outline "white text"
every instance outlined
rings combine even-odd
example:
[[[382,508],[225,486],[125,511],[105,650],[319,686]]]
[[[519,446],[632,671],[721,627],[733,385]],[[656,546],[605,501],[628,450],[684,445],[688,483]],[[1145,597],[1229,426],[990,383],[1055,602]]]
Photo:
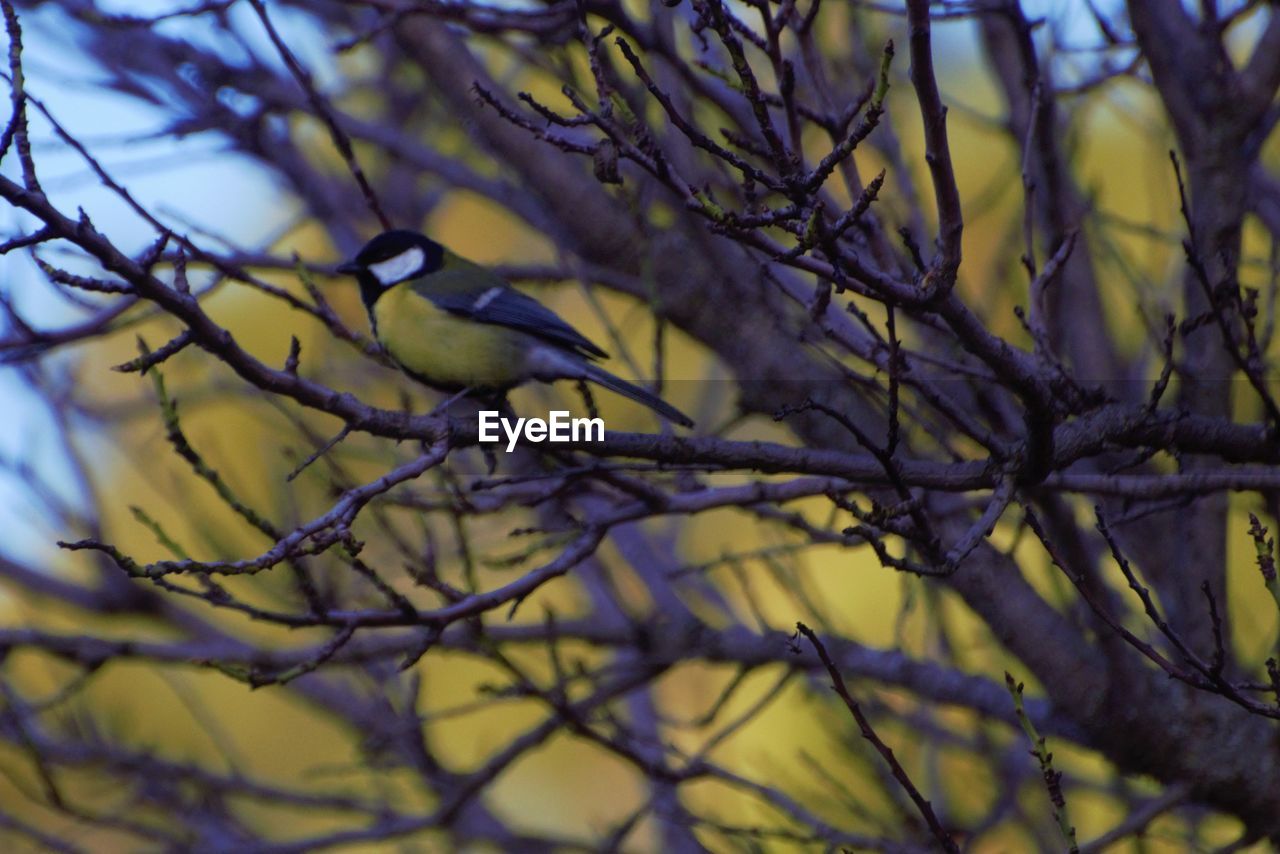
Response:
[[[552,411],[548,413],[548,419],[519,417],[513,422],[496,411],[482,410],[478,412],[478,437],[481,442],[500,442],[499,426],[506,437],[508,454],[513,451],[521,437],[532,444],[547,441],[555,443],[572,442],[603,442],[605,426],[602,418],[570,418],[569,411]]]

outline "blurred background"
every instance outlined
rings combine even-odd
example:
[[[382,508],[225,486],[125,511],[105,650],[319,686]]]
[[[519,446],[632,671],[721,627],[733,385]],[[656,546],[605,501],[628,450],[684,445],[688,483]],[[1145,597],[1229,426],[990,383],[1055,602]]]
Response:
[[[428,652],[412,629],[369,630],[330,650],[335,628],[298,621],[317,606],[378,609],[397,595],[434,608],[459,593],[497,588],[555,557],[570,536],[565,518],[601,499],[572,491],[565,507],[538,504],[536,477],[497,470],[474,448],[370,505],[351,528],[371,576],[331,552],[248,576],[179,578],[174,589],[126,579],[104,554],[60,551],[55,542],[99,537],[136,561],[235,561],[273,544],[245,507],[284,533],[329,510],[336,498],[421,454],[419,443],[354,434],[292,479],[285,479],[343,424],[248,385],[202,349],[188,347],[145,376],[110,370],[181,334],[183,324],[143,302],[102,320],[122,299],[52,284],[33,257],[73,275],[102,276],[101,267],[64,241],[0,258],[7,322],[0,448],[5,700],[12,727],[0,748],[0,837],[8,850],[333,849],[914,850],[931,844],[918,815],[849,721],[812,655],[798,667],[783,639],[801,619],[833,638],[868,714],[966,848],[983,851],[1061,850],[1066,846],[1001,674],[1014,672],[1066,782],[1070,819],[1080,842],[1102,838],[1145,806],[1153,814],[1105,850],[1210,850],[1242,838],[1241,819],[1187,798],[1186,788],[1124,769],[1061,710],[973,604],[940,584],[883,568],[872,548],[812,533],[843,528],[823,494],[786,505],[808,528],[736,506],[626,525],[570,576],[539,588],[509,621],[505,608],[462,623]],[[205,309],[251,355],[278,369],[300,344],[300,374],[375,406],[424,414],[441,399],[370,355],[369,329],[355,285],[328,272],[380,228],[250,2],[19,2],[26,90],[62,127],[30,107],[30,146],[48,199],[70,217],[80,209],[117,248],[138,258],[158,233],[68,142],[71,136],[157,221],[253,276],[249,283],[168,251],[157,274],[172,282],[180,265]],[[502,272],[611,352],[617,374],[661,381],[663,396],[698,420],[700,436],[796,443],[789,425],[741,403],[733,360],[663,311],[661,260],[614,268],[586,251],[511,163],[475,144],[480,95],[444,89],[450,72],[470,73],[415,25],[470,56],[510,105],[521,90],[569,114],[560,84],[592,75],[571,4],[266,3],[280,36],[339,115],[392,218]],[[1089,215],[1079,239],[1088,240],[1108,333],[1133,373],[1092,380],[1145,387],[1160,374],[1164,313],[1179,308],[1184,228],[1167,152],[1176,142],[1158,94],[1142,75],[1120,5],[1065,1],[1020,4],[1064,113],[1061,143]],[[1013,308],[1025,304],[1023,162],[975,3],[935,6],[934,51],[966,223],[959,292],[992,331],[1029,350],[1034,343]],[[890,174],[875,210],[891,231],[906,227],[932,252],[932,209],[902,11],[892,4],[825,2],[815,33],[834,88],[857,93],[873,80],[885,39],[896,39],[885,122],[856,157],[863,177]],[[1241,672],[1257,673],[1276,648],[1278,607],[1260,589],[1245,498],[1231,504],[1228,528],[1229,645]],[[686,5],[624,2],[591,13],[591,33],[622,16],[656,34],[644,53],[688,105],[701,91],[671,57],[727,68]],[[1011,513],[990,538],[1050,610],[1071,617],[1081,605],[1071,585]],[[663,232],[701,228],[649,178],[629,170],[612,198],[649,240],[637,253],[661,259]],[[1247,221],[1238,278],[1274,298],[1276,258],[1269,232]],[[1231,56],[1247,57],[1274,12],[1254,3],[1222,35]],[[648,412],[602,392],[595,397],[611,430],[661,432]],[[511,398],[518,413],[580,403],[573,388],[520,389]],[[644,761],[715,768],[666,788],[644,775]],[[221,487],[173,449],[172,400],[186,441]],[[1139,632],[1150,631],[1122,578],[1110,579]],[[23,340],[23,328],[57,331],[100,322],[91,334]],[[4,209],[8,236],[40,228],[27,212]],[[743,471],[697,475],[719,488],[763,479]],[[672,494],[695,485],[677,470],[653,475]],[[443,818],[438,811],[464,784],[481,790]],[[578,720],[564,705],[612,691]],[[583,164],[526,134],[530,152]],[[815,131],[803,139],[814,161],[831,145]],[[281,297],[332,307],[332,322]],[[1061,511],[1091,527],[1087,501]],[[928,335],[927,324],[903,332],[913,346]],[[11,154],[2,169],[14,181],[22,172]],[[811,339],[833,362],[849,356]],[[680,636],[686,618],[708,634]],[[1274,167],[1274,140],[1259,157]],[[746,21],[756,7],[730,5]]]

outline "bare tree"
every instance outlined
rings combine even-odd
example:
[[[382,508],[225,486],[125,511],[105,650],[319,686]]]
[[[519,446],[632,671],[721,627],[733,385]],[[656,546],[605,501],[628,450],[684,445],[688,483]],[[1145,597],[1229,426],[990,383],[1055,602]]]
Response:
[[[1245,600],[1280,603],[1272,534],[1280,511],[1280,414],[1274,392],[1280,182],[1263,163],[1280,110],[1280,17],[1269,4],[1128,2],[1077,27],[1029,18],[1016,0],[884,3],[560,0],[496,5],[471,0],[205,1],[151,18],[114,15],[92,0],[63,0],[56,10],[0,0],[8,27],[11,114],[0,141],[0,191],[19,223],[0,251],[30,253],[50,291],[76,307],[74,322],[41,326],[8,299],[0,352],[46,404],[79,491],[69,500],[34,466],[8,461],[75,562],[0,556],[0,577],[25,616],[0,633],[6,655],[0,730],[13,800],[0,801],[2,831],[44,849],[92,848],[99,832],[130,847],[311,850],[395,839],[543,850],[819,846],[891,851],[1007,845],[1096,851],[1152,831],[1194,847],[1280,840],[1280,675],[1274,629],[1236,618]],[[322,252],[293,234],[240,247],[142,205],[26,83],[20,14],[57,28],[102,70],[102,86],[163,111],[174,140],[210,133],[275,176],[341,256],[384,227],[421,227],[442,200],[465,194],[505,211],[547,242],[552,260],[500,268],[514,282],[581,283],[614,347],[700,423],[694,432],[609,432],[603,440],[504,452],[479,446],[476,419],[391,370]],[[162,674],[202,670],[286,698],[336,727],[356,759],[343,777],[255,771],[226,747],[216,763],[113,731],[92,692],[130,662]],[[1161,177],[1177,233],[1106,211],[1086,182],[1076,141],[1091,109],[1134,90],[1160,108]],[[981,217],[982,198],[959,187],[981,164],[960,156],[947,121],[963,103],[935,65],[934,27],[966,25],[1002,105],[987,121],[1009,161],[991,192],[1016,192],[1016,214]],[[634,797],[600,791],[577,806],[583,831],[553,831],[501,794],[512,769],[551,744],[582,744],[624,769]],[[125,251],[110,226],[51,201],[27,122],[38,122],[155,232],[145,252]],[[893,639],[865,640],[813,567],[865,580],[864,555],[904,579]],[[107,441],[143,467],[183,466],[169,496],[190,506],[177,533],[160,508],[133,497],[94,450]],[[310,337],[273,336],[275,362],[212,306],[226,292],[291,311]],[[780,708],[813,714],[806,748],[777,747],[765,767],[728,749]],[[477,698],[446,710],[424,706],[435,663],[473,661],[491,676]],[[448,722],[511,706],[525,715],[500,727],[479,761],[461,761],[446,735]],[[177,400],[231,402],[245,440],[225,446],[198,437]],[[131,395],[104,400],[102,353],[141,332]],[[708,557],[697,540],[704,515],[751,529],[740,548]],[[216,743],[246,724],[199,694],[192,719]],[[1131,258],[1130,231],[1177,253],[1160,280]],[[1003,234],[996,264],[973,271],[974,221]],[[124,507],[167,555],[149,560],[123,538]],[[709,352],[708,375],[691,376],[669,351],[691,340]],[[709,702],[667,688],[672,680],[710,685]],[[136,438],[161,423],[167,453]],[[643,314],[648,347],[628,333]],[[1079,804],[1110,803],[1105,822]],[[57,685],[32,681],[35,660]]]

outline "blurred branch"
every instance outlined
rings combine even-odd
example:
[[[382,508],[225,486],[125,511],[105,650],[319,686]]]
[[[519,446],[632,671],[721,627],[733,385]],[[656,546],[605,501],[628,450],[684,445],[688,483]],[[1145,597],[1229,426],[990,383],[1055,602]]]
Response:
[[[102,829],[137,847],[302,850],[390,840],[511,850],[725,847],[777,843],[893,851],[984,846],[997,833],[1074,846],[1065,801],[1108,797],[1132,813],[1084,851],[1138,837],[1167,812],[1187,848],[1207,845],[1206,811],[1242,822],[1248,839],[1275,836],[1280,767],[1273,750],[1280,666],[1257,658],[1225,587],[1229,493],[1247,508],[1262,585],[1275,594],[1272,528],[1280,494],[1270,292],[1241,274],[1242,218],[1250,209],[1274,233],[1275,184],[1258,165],[1275,127],[1277,15],[1263,4],[1168,10],[1131,0],[1127,22],[1093,7],[1096,45],[1059,44],[1055,22],[1029,19],[1019,4],[853,4],[702,0],[644,7],[597,0],[506,9],[471,1],[312,3],[196,3],[148,16],[116,15],[93,1],[1,4],[8,35],[10,114],[0,134],[0,156],[19,161],[0,181],[15,221],[0,254],[31,254],[37,284],[76,312],[52,323],[30,295],[0,294],[0,355],[47,405],[76,490],[66,499],[35,455],[3,471],[32,497],[35,519],[79,554],[73,564],[0,545],[0,582],[19,605],[0,639],[7,691],[0,735],[16,758],[3,766],[22,807],[0,817],[3,832],[53,848]],[[511,454],[479,443],[473,400],[428,400],[345,315],[356,300],[327,296],[333,253],[353,250],[369,220],[416,227],[469,196],[524,228],[497,274],[518,282],[581,283],[624,366],[651,366],[663,393],[697,398],[699,434],[608,431],[601,442],[519,443]],[[94,91],[146,101],[179,154],[190,136],[211,133],[265,170],[298,209],[288,232],[304,249],[265,239],[243,248],[158,206],[159,216],[35,95],[21,24],[65,29],[102,76]],[[1182,150],[1178,180],[1187,234],[1180,306],[1138,294],[1147,328],[1108,313],[1117,263],[1139,285],[1163,275],[1128,257],[1131,223],[1094,209],[1070,137],[1119,78],[1154,90]],[[218,729],[254,726],[215,703],[188,705],[230,770],[174,758],[173,743],[138,747],[103,721],[135,700],[86,689],[119,678],[118,661],[165,673],[193,669],[284,696],[335,727],[349,781],[262,778],[238,768]],[[978,119],[1008,136],[1016,164],[994,170],[988,198],[1022,187],[1016,213],[980,197],[967,127],[946,120],[965,95],[934,51],[934,23],[973,18],[1002,97],[1002,114]],[[635,798],[554,834],[508,805],[506,786],[528,785],[531,755],[570,747],[606,757]],[[152,232],[143,251],[123,251],[118,223],[44,191],[27,119],[52,129],[47,156],[71,154]],[[1053,801],[1041,815],[1019,807],[1018,790],[1035,775],[1009,734],[1066,739],[1104,762],[1106,784],[1042,767]],[[876,562],[901,573],[890,639],[858,611]],[[496,728],[464,762],[445,724],[509,705],[534,717]],[[942,770],[953,755],[988,772],[996,790],[977,816]],[[824,672],[881,761],[867,765],[815,684]],[[108,392],[102,356],[136,331],[162,344],[122,363]],[[1233,64],[1224,31],[1255,21],[1260,39],[1242,64]],[[1004,668],[1034,677],[1044,696],[1009,699],[998,678]],[[770,726],[811,714],[798,761]],[[464,660],[485,684],[459,681],[438,664]],[[152,491],[135,496],[117,461],[133,464]],[[900,86],[894,45],[908,45],[910,87]],[[224,283],[243,284],[257,301],[232,304]],[[1139,775],[1163,788],[1149,798],[1127,791]],[[120,793],[109,811],[84,781]],[[799,650],[781,627],[796,624],[813,649]],[[1170,243],[1157,219],[1135,232]],[[57,665],[33,680],[25,656]],[[855,701],[846,676],[876,687]],[[308,325],[278,329],[276,310]],[[933,205],[915,188],[927,170]],[[325,826],[289,823],[325,812]]]

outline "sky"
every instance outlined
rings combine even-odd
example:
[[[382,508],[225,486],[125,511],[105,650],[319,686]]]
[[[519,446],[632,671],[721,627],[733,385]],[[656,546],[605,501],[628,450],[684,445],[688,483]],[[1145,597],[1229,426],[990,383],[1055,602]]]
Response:
[[[56,10],[47,5],[37,12],[22,15],[26,89],[46,106],[142,204],[181,230],[194,225],[247,246],[261,245],[263,235],[277,233],[289,210],[271,177],[249,160],[228,152],[226,144],[210,134],[180,140],[147,138],[164,127],[163,113],[136,100],[107,92],[95,84],[100,72],[68,43]],[[47,123],[33,110],[30,117],[33,152],[43,187],[64,214],[83,208],[98,227],[127,251],[137,251],[154,241],[154,231],[95,177],[80,157],[62,146]],[[5,417],[0,418],[0,457],[28,462],[65,495],[75,495],[74,483],[62,462],[62,453],[51,430],[47,411],[27,388],[14,369],[0,365],[0,399],[5,400]],[[25,251],[0,258],[0,288],[26,318],[38,326],[54,327],[77,319],[74,308],[53,298]],[[6,531],[6,548],[24,558],[32,558],[46,547],[49,537],[31,527],[32,517],[25,488],[0,472],[0,530]],[[117,10],[139,15],[162,11],[178,4],[154,0],[113,3]],[[0,213],[0,230],[9,235],[25,230],[30,220],[7,206]],[[6,176],[17,177],[16,161],[11,155],[2,166]]]

